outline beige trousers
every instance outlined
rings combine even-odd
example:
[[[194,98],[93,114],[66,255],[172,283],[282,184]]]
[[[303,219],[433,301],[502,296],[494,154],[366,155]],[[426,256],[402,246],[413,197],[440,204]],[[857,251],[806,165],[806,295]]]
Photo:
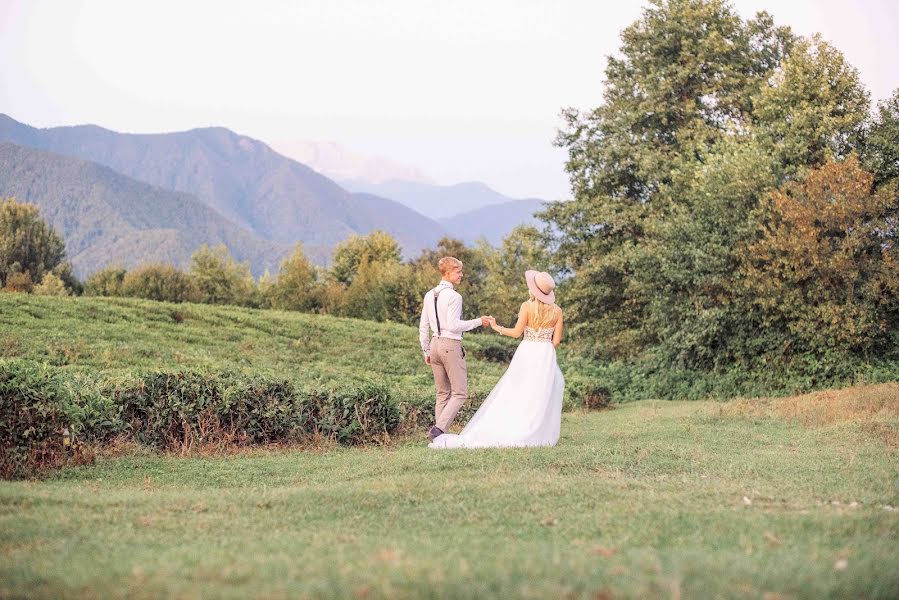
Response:
[[[430,352],[432,370],[434,375],[436,390],[435,417],[435,423],[438,428],[446,432],[461,407],[467,399],[468,394],[467,373],[467,368],[461,341],[448,338],[442,338],[434,337],[432,341]]]

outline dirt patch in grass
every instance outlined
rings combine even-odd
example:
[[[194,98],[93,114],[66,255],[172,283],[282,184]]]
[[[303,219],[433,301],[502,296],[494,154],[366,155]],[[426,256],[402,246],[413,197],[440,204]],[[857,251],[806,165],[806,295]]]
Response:
[[[739,399],[723,406],[722,414],[764,417],[786,418],[811,427],[856,423],[884,440],[890,447],[899,448],[899,382],[854,387],[837,390],[826,390],[785,398]]]

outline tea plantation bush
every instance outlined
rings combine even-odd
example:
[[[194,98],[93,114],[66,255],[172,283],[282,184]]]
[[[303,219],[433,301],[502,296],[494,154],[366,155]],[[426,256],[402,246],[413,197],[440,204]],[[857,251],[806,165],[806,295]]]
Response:
[[[0,476],[5,478],[30,476],[74,458],[84,460],[91,455],[88,449],[106,444],[114,438],[129,440],[157,450],[186,452],[197,446],[211,447],[242,446],[298,441],[314,435],[349,445],[381,441],[397,430],[402,414],[395,398],[384,385],[364,381],[337,386],[301,389],[288,381],[228,372],[176,371],[155,371],[114,378],[72,371],[24,360],[4,360],[0,362]],[[74,442],[71,449],[64,448],[62,431],[68,428]]]
[[[62,431],[64,424],[77,421],[79,417],[65,390],[62,377],[56,372],[32,366],[5,366],[0,371],[0,475],[5,478],[25,475],[33,469],[54,466],[62,459]]]

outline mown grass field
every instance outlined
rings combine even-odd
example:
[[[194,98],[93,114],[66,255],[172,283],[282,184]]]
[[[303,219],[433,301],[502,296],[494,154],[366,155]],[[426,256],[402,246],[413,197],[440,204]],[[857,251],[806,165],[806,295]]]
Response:
[[[432,452],[414,435],[371,448],[320,447],[258,449],[231,455],[164,456],[133,448],[101,456],[94,466],[64,468],[36,481],[0,482],[0,598],[182,597],[343,598],[546,598],[748,598],[897,597],[899,575],[899,383],[890,383],[781,399],[720,402],[635,402],[601,412],[566,411],[557,448]],[[431,378],[419,361],[414,328],[289,313],[108,299],[50,299],[0,294],[0,356],[45,361],[68,369],[113,372],[145,368],[231,368],[301,379],[382,378],[407,394],[431,395]],[[505,366],[477,356],[495,341],[486,335],[469,339],[472,388],[488,391]]]
[[[842,407],[827,423],[799,418],[781,400],[768,403],[638,402],[607,411],[565,413],[559,446],[549,449],[431,452],[416,439],[381,448],[261,451],[242,455],[186,458],[138,455],[101,459],[95,467],[67,468],[42,481],[0,482],[0,596],[39,598],[115,597],[534,598],[819,598],[836,597],[895,598],[899,583],[899,511],[899,470],[895,442],[897,416],[894,398],[899,386],[889,384],[847,392]]]

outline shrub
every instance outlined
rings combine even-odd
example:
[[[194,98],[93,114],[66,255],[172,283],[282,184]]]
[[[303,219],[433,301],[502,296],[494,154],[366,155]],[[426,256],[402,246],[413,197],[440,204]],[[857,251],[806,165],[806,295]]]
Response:
[[[136,442],[160,449],[180,448],[184,452],[198,444],[222,442],[234,433],[222,420],[223,397],[221,384],[217,376],[194,372],[157,372],[144,375],[111,390],[122,407],[123,418]]]
[[[375,441],[382,441],[390,434],[395,432],[400,423],[401,413],[397,403],[386,386],[372,382],[360,382],[355,384],[337,388],[322,388],[308,392],[312,422],[315,432],[344,444],[359,444]]]
[[[33,287],[32,292],[37,295],[58,296],[68,296],[72,294],[66,287],[63,280],[52,272],[48,272],[44,276],[40,284]]]
[[[122,292],[123,282],[127,272],[125,268],[118,266],[109,266],[90,275],[85,284],[85,294],[91,296],[123,296]]]
[[[208,304],[228,304],[248,306],[257,306],[256,287],[248,263],[237,263],[223,244],[212,248],[205,244],[192,255],[189,273],[194,285],[194,299],[198,302]]]
[[[63,444],[63,429],[68,426],[71,436],[77,436],[83,411],[73,402],[60,371],[26,361],[0,361],[0,477],[7,478],[27,477],[60,464],[66,459],[66,449]]]
[[[570,375],[566,377],[566,397],[565,401],[566,407],[580,407],[588,409],[600,409],[608,407],[611,403],[612,395],[610,388],[599,380],[578,375]]]
[[[169,264],[148,264],[139,266],[124,276],[121,286],[121,295],[159,301],[180,302],[189,300],[193,293],[193,287],[189,276]]]
[[[157,372],[145,374],[110,390],[122,408],[122,417],[135,441],[160,449],[179,449],[184,453],[196,445],[245,445],[295,441],[312,434],[321,434],[340,443],[355,444],[382,440],[385,434],[394,433],[399,422],[399,410],[386,387],[370,383],[304,392],[299,392],[289,381],[245,376],[233,373]]]
[[[7,276],[6,283],[3,289],[12,292],[29,292],[33,289],[33,284],[31,276],[29,272],[14,271]]]
[[[481,340],[476,343],[466,342],[466,348],[476,358],[492,362],[501,363],[509,363],[514,355],[517,348],[517,344],[504,341],[497,338],[485,341]]]

